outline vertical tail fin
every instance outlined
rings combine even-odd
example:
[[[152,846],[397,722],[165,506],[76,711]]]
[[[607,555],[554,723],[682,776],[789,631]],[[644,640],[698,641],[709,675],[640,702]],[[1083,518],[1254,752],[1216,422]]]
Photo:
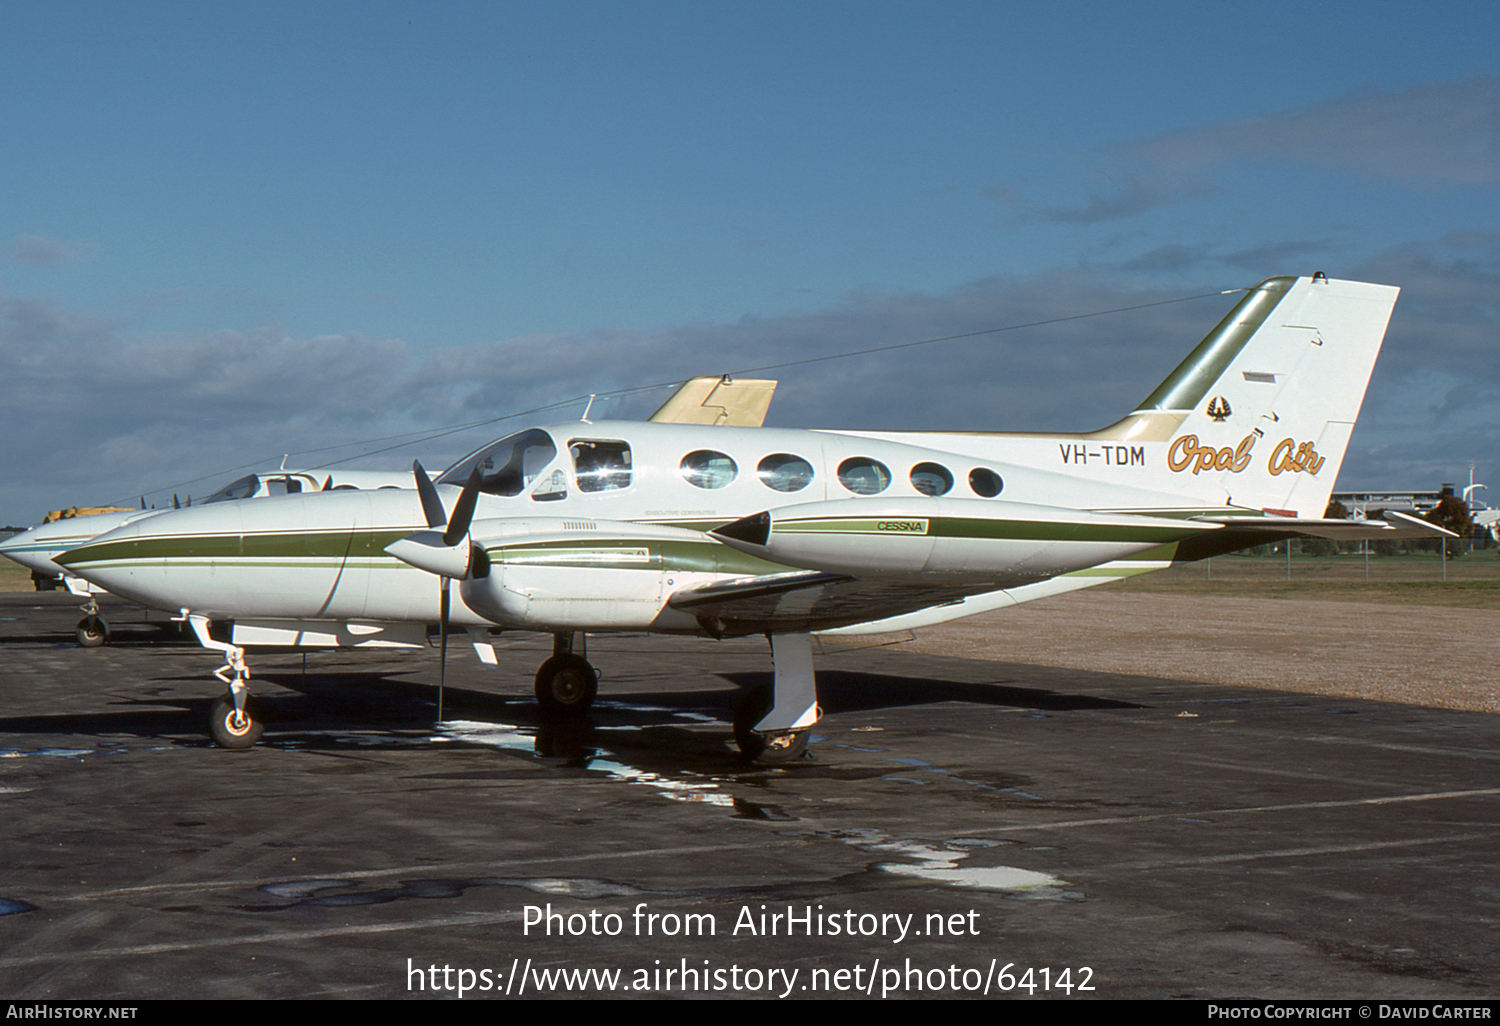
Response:
[[[1092,437],[1123,440],[1168,442],[1165,469],[1173,492],[1195,496],[1206,502],[1311,517],[1323,515],[1399,291],[1395,287],[1328,279],[1320,274],[1309,278],[1272,277],[1252,290],[1132,414]]]

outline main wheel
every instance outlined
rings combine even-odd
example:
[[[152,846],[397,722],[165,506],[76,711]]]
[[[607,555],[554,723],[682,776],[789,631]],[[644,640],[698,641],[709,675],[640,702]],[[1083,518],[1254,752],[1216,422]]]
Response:
[[[246,695],[243,716],[237,715],[233,698],[226,694],[216,699],[211,707],[208,724],[211,738],[218,746],[233,750],[242,750],[252,748],[264,730],[264,718],[256,699]]]
[[[753,727],[770,712],[774,704],[774,688],[770,685],[759,685],[745,694],[737,701],[733,721],[736,744],[747,759],[767,764],[787,763],[799,759],[805,754],[810,736],[810,729],[787,731],[768,736],[754,731]]]
[[[86,617],[78,623],[75,633],[79,646],[86,648],[100,647],[107,643],[109,632],[107,623],[100,617],[91,615]]]
[[[544,713],[562,716],[582,715],[592,704],[597,694],[598,676],[593,667],[580,656],[566,654],[554,656],[544,662],[537,673],[535,687],[536,698]]]

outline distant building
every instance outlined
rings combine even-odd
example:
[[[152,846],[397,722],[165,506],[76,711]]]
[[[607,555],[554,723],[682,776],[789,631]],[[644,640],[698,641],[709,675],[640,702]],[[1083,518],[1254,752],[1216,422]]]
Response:
[[[1334,492],[1331,498],[1345,505],[1353,519],[1363,519],[1368,511],[1384,509],[1410,510],[1425,513],[1435,508],[1444,496],[1456,494],[1454,484],[1444,482],[1437,491],[1406,491]],[[1500,542],[1500,509],[1493,509],[1471,501],[1470,510],[1473,523],[1487,532],[1495,541]]]

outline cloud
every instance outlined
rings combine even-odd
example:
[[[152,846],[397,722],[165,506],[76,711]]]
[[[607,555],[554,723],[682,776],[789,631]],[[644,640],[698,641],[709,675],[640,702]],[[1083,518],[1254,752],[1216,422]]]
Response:
[[[655,384],[661,387],[598,402],[590,418],[644,418],[670,394],[672,384],[692,375],[734,373],[780,380],[768,425],[868,429],[1092,430],[1134,408],[1229,309],[1235,297],[1212,294],[1170,303],[1206,288],[1147,286],[1108,269],[1056,269],[1025,278],[988,277],[942,293],[863,290],[823,309],[650,331],[605,330],[529,335],[425,352],[403,341],[345,333],[298,339],[279,329],[175,335],[134,333],[130,324],[68,310],[53,300],[0,298],[0,430],[10,443],[0,453],[0,520],[35,522],[46,509],[147,496],[168,503],[173,492],[203,494],[253,465],[274,466],[284,452],[306,467],[374,451],[355,466],[397,469],[416,457],[436,469],[486,441],[533,423],[576,420],[588,395]],[[1500,451],[1500,365],[1493,358],[1500,290],[1500,234],[1463,233],[1394,248],[1339,275],[1400,285],[1404,288],[1345,468],[1349,486],[1417,485],[1396,473],[1455,474],[1439,468]],[[487,425],[390,451],[375,438],[477,421]],[[914,346],[905,343],[984,331],[982,335]],[[816,358],[893,347],[840,359]]]
[[[1500,181],[1500,78],[1486,76],[1459,83],[1428,84],[1399,92],[1371,91],[1303,107],[1120,143],[1095,156],[1107,169],[1096,169],[1091,177],[1107,180],[1107,188],[1091,189],[1084,205],[1036,203],[1010,185],[986,189],[986,195],[1012,207],[1014,223],[1089,225],[1131,218],[1162,207],[1225,194],[1211,173],[1237,164],[1277,162],[1339,168],[1407,183],[1489,185]]]
[[[1170,179],[1191,176],[1235,162],[1277,160],[1354,169],[1369,174],[1411,181],[1488,184],[1500,181],[1500,78],[1488,77],[1449,84],[1430,84],[1395,93],[1374,91],[1233,122],[1172,133],[1119,145],[1114,152],[1143,162]]]
[[[1481,462],[1481,473],[1496,474],[1500,464],[1500,363],[1495,357],[1500,325],[1500,233],[1463,232],[1393,247],[1350,271],[1351,277],[1397,285],[1402,289],[1351,445],[1350,459],[1339,479],[1350,487],[1431,487],[1466,470],[1469,459]]]
[[[1016,210],[1011,223],[1018,224],[1040,222],[1075,225],[1089,225],[1135,216],[1160,207],[1224,193],[1221,188],[1203,176],[1175,176],[1156,173],[1136,173],[1116,169],[1112,174],[1095,173],[1110,182],[1110,189],[1090,191],[1089,202],[1081,208],[1061,205],[1041,205],[1026,201],[1018,190],[1007,188],[989,189],[986,194],[1009,204]]]
[[[309,465],[380,446],[313,452],[334,444],[445,425],[490,421],[491,425],[357,463],[397,468],[416,455],[433,468],[528,421],[567,421],[583,414],[583,400],[517,421],[499,419],[567,399],[652,384],[662,387],[596,405],[592,417],[645,417],[687,376],[736,372],[781,380],[769,423],[780,426],[975,429],[1096,428],[1116,418],[1143,397],[1228,307],[1222,298],[1096,319],[1072,321],[808,364],[812,358],[1034,322],[1170,297],[1117,284],[1092,271],[1059,271],[1026,279],[990,278],[944,294],[861,291],[828,308],[790,316],[690,325],[655,332],[614,330],[525,336],[423,353],[400,340],[345,334],[299,340],[277,329],[185,335],[135,334],[127,323],[81,314],[40,298],[0,300],[0,362],[12,370],[0,380],[0,432],[17,443],[0,450],[0,515],[34,522],[46,509],[114,500],[165,489],[208,475],[192,492],[219,485],[246,462],[276,460],[284,452]]]
[[[36,235],[23,235],[13,240],[9,248],[10,257],[18,262],[45,267],[57,267],[92,255],[95,248],[93,243],[63,241]]]

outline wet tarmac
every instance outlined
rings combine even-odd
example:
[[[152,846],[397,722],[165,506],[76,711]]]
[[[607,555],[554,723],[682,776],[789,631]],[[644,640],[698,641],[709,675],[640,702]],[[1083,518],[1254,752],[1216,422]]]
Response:
[[[73,640],[77,601],[61,594],[0,595],[0,996],[18,1000],[285,997],[667,996],[1486,998],[1500,993],[1500,717],[1479,714],[910,653],[897,648],[829,648],[817,658],[824,713],[809,760],[774,770],[742,763],[727,724],[736,694],[770,678],[764,639],[714,642],[635,636],[591,638],[588,655],[601,671],[601,699],[586,722],[557,728],[541,721],[529,692],[549,639],[518,634],[499,641],[500,670],[482,668],[466,644],[451,647],[444,723],[435,726],[436,652],[252,655],[253,687],[272,725],[251,752],[218,751],[203,736],[216,657],[113,608],[114,645],[84,651]]]

